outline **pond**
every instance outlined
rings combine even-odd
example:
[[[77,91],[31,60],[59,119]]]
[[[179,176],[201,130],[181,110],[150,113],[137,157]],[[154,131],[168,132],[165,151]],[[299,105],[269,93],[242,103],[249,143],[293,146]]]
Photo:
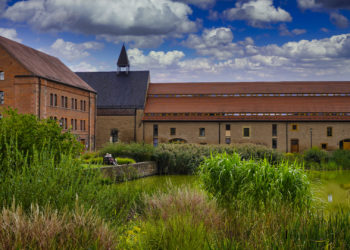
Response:
[[[308,175],[312,184],[312,189],[316,197],[324,202],[325,207],[329,209],[335,209],[339,207],[345,207],[350,208],[350,170],[345,170],[341,171],[309,171]],[[189,175],[171,175],[169,176],[153,176],[123,183],[118,185],[129,185],[146,190],[154,189],[161,190],[165,190],[169,185],[178,186],[185,185],[198,186],[198,177]]]

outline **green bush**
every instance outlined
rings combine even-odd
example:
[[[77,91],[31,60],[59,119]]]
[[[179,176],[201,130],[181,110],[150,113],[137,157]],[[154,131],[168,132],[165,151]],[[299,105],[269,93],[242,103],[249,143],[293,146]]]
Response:
[[[123,158],[117,157],[117,160],[116,158],[118,165],[128,164],[132,164],[137,162],[136,161],[130,158]]]
[[[111,153],[114,158],[121,157],[126,157],[134,159],[136,162],[149,161],[150,161],[153,154],[154,150],[153,146],[149,144],[144,144],[132,143],[128,144],[124,143],[116,143],[114,144],[107,144],[104,148],[99,151],[99,156],[103,156],[107,153]]]
[[[161,144],[156,147],[153,156],[153,160],[155,160],[161,173],[180,174],[191,174],[195,173],[198,167],[204,160],[204,159],[212,154],[227,152],[229,155],[235,152],[239,153],[242,159],[263,159],[265,158],[270,162],[274,164],[280,162],[284,156],[281,153],[263,146],[250,144],[236,145],[209,145],[187,144]]]
[[[0,121],[0,157],[1,167],[0,172],[8,169],[9,168],[15,168],[21,166],[23,162],[32,160],[35,150],[40,151],[44,149],[48,149],[57,161],[61,154],[77,156],[82,152],[83,145],[77,141],[76,137],[70,133],[62,133],[62,130],[56,122],[48,119],[40,120],[35,115],[25,114],[18,114],[15,110],[8,109],[3,112],[4,117]]]
[[[282,162],[277,166],[271,165],[266,159],[258,161],[250,160],[241,160],[241,156],[236,153],[229,155],[225,153],[207,158],[200,167],[200,177],[203,184],[203,188],[216,197],[220,201],[231,205],[235,200],[243,202],[254,207],[277,205],[284,203],[292,204],[298,207],[305,207],[309,205],[311,201],[310,183],[304,171],[297,166],[290,165]]]
[[[325,151],[318,148],[318,147],[314,147],[310,149],[305,151],[303,155],[303,157],[307,165],[314,163],[320,164],[323,162],[328,162],[329,158],[329,156],[328,152]]]
[[[348,150],[343,150],[337,149],[339,150],[334,151],[331,156],[330,161],[334,162],[340,167],[344,169],[350,169],[350,151]]]

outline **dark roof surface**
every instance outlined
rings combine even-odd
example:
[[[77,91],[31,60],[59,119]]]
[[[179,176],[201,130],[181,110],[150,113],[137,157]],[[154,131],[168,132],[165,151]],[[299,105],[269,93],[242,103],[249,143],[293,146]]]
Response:
[[[301,82],[295,81],[297,82],[227,82],[181,83],[158,83],[150,84],[148,94],[209,94],[219,94],[250,93],[265,93],[269,94],[276,93],[350,93],[350,82],[330,81],[306,82]]]
[[[77,72],[75,73],[90,85],[96,90],[98,94],[97,103],[97,108],[144,108],[148,86],[149,80],[149,71],[131,71],[127,74],[122,72],[117,75],[116,71],[111,72]]]
[[[96,91],[86,83],[73,72],[64,64],[57,58],[21,44],[16,42],[0,36],[0,45],[11,55],[18,61],[29,71],[34,75],[75,87],[86,90],[94,92]]]
[[[117,64],[117,66],[122,67],[128,67],[130,66],[126,50],[124,44],[123,46],[120,53]]]

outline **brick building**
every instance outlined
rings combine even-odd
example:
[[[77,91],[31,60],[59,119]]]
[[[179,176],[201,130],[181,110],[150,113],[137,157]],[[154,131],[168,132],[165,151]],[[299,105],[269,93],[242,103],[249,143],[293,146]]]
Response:
[[[64,131],[70,129],[87,148],[91,149],[95,149],[95,128],[96,106],[96,91],[74,73],[57,58],[23,45],[16,42],[0,36],[0,107],[12,107],[17,109],[19,113],[27,113],[37,115],[39,119],[51,118],[57,120]]]
[[[130,66],[127,54],[124,46],[123,46],[117,62],[117,70],[110,72],[77,72],[76,74],[80,77],[96,90],[99,97],[97,101],[96,136],[96,144],[97,148],[101,148],[105,143],[112,142],[112,143],[120,141],[127,142],[131,142],[135,141],[140,142],[144,141],[143,123],[142,121],[148,88],[150,79],[150,75],[149,71],[130,71]]]

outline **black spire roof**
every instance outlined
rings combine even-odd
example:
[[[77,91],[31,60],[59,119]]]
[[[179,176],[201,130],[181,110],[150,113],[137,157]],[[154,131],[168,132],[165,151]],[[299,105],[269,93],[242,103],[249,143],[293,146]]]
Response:
[[[118,67],[130,67],[130,66],[126,50],[124,44],[123,44],[119,57],[117,64]]]

